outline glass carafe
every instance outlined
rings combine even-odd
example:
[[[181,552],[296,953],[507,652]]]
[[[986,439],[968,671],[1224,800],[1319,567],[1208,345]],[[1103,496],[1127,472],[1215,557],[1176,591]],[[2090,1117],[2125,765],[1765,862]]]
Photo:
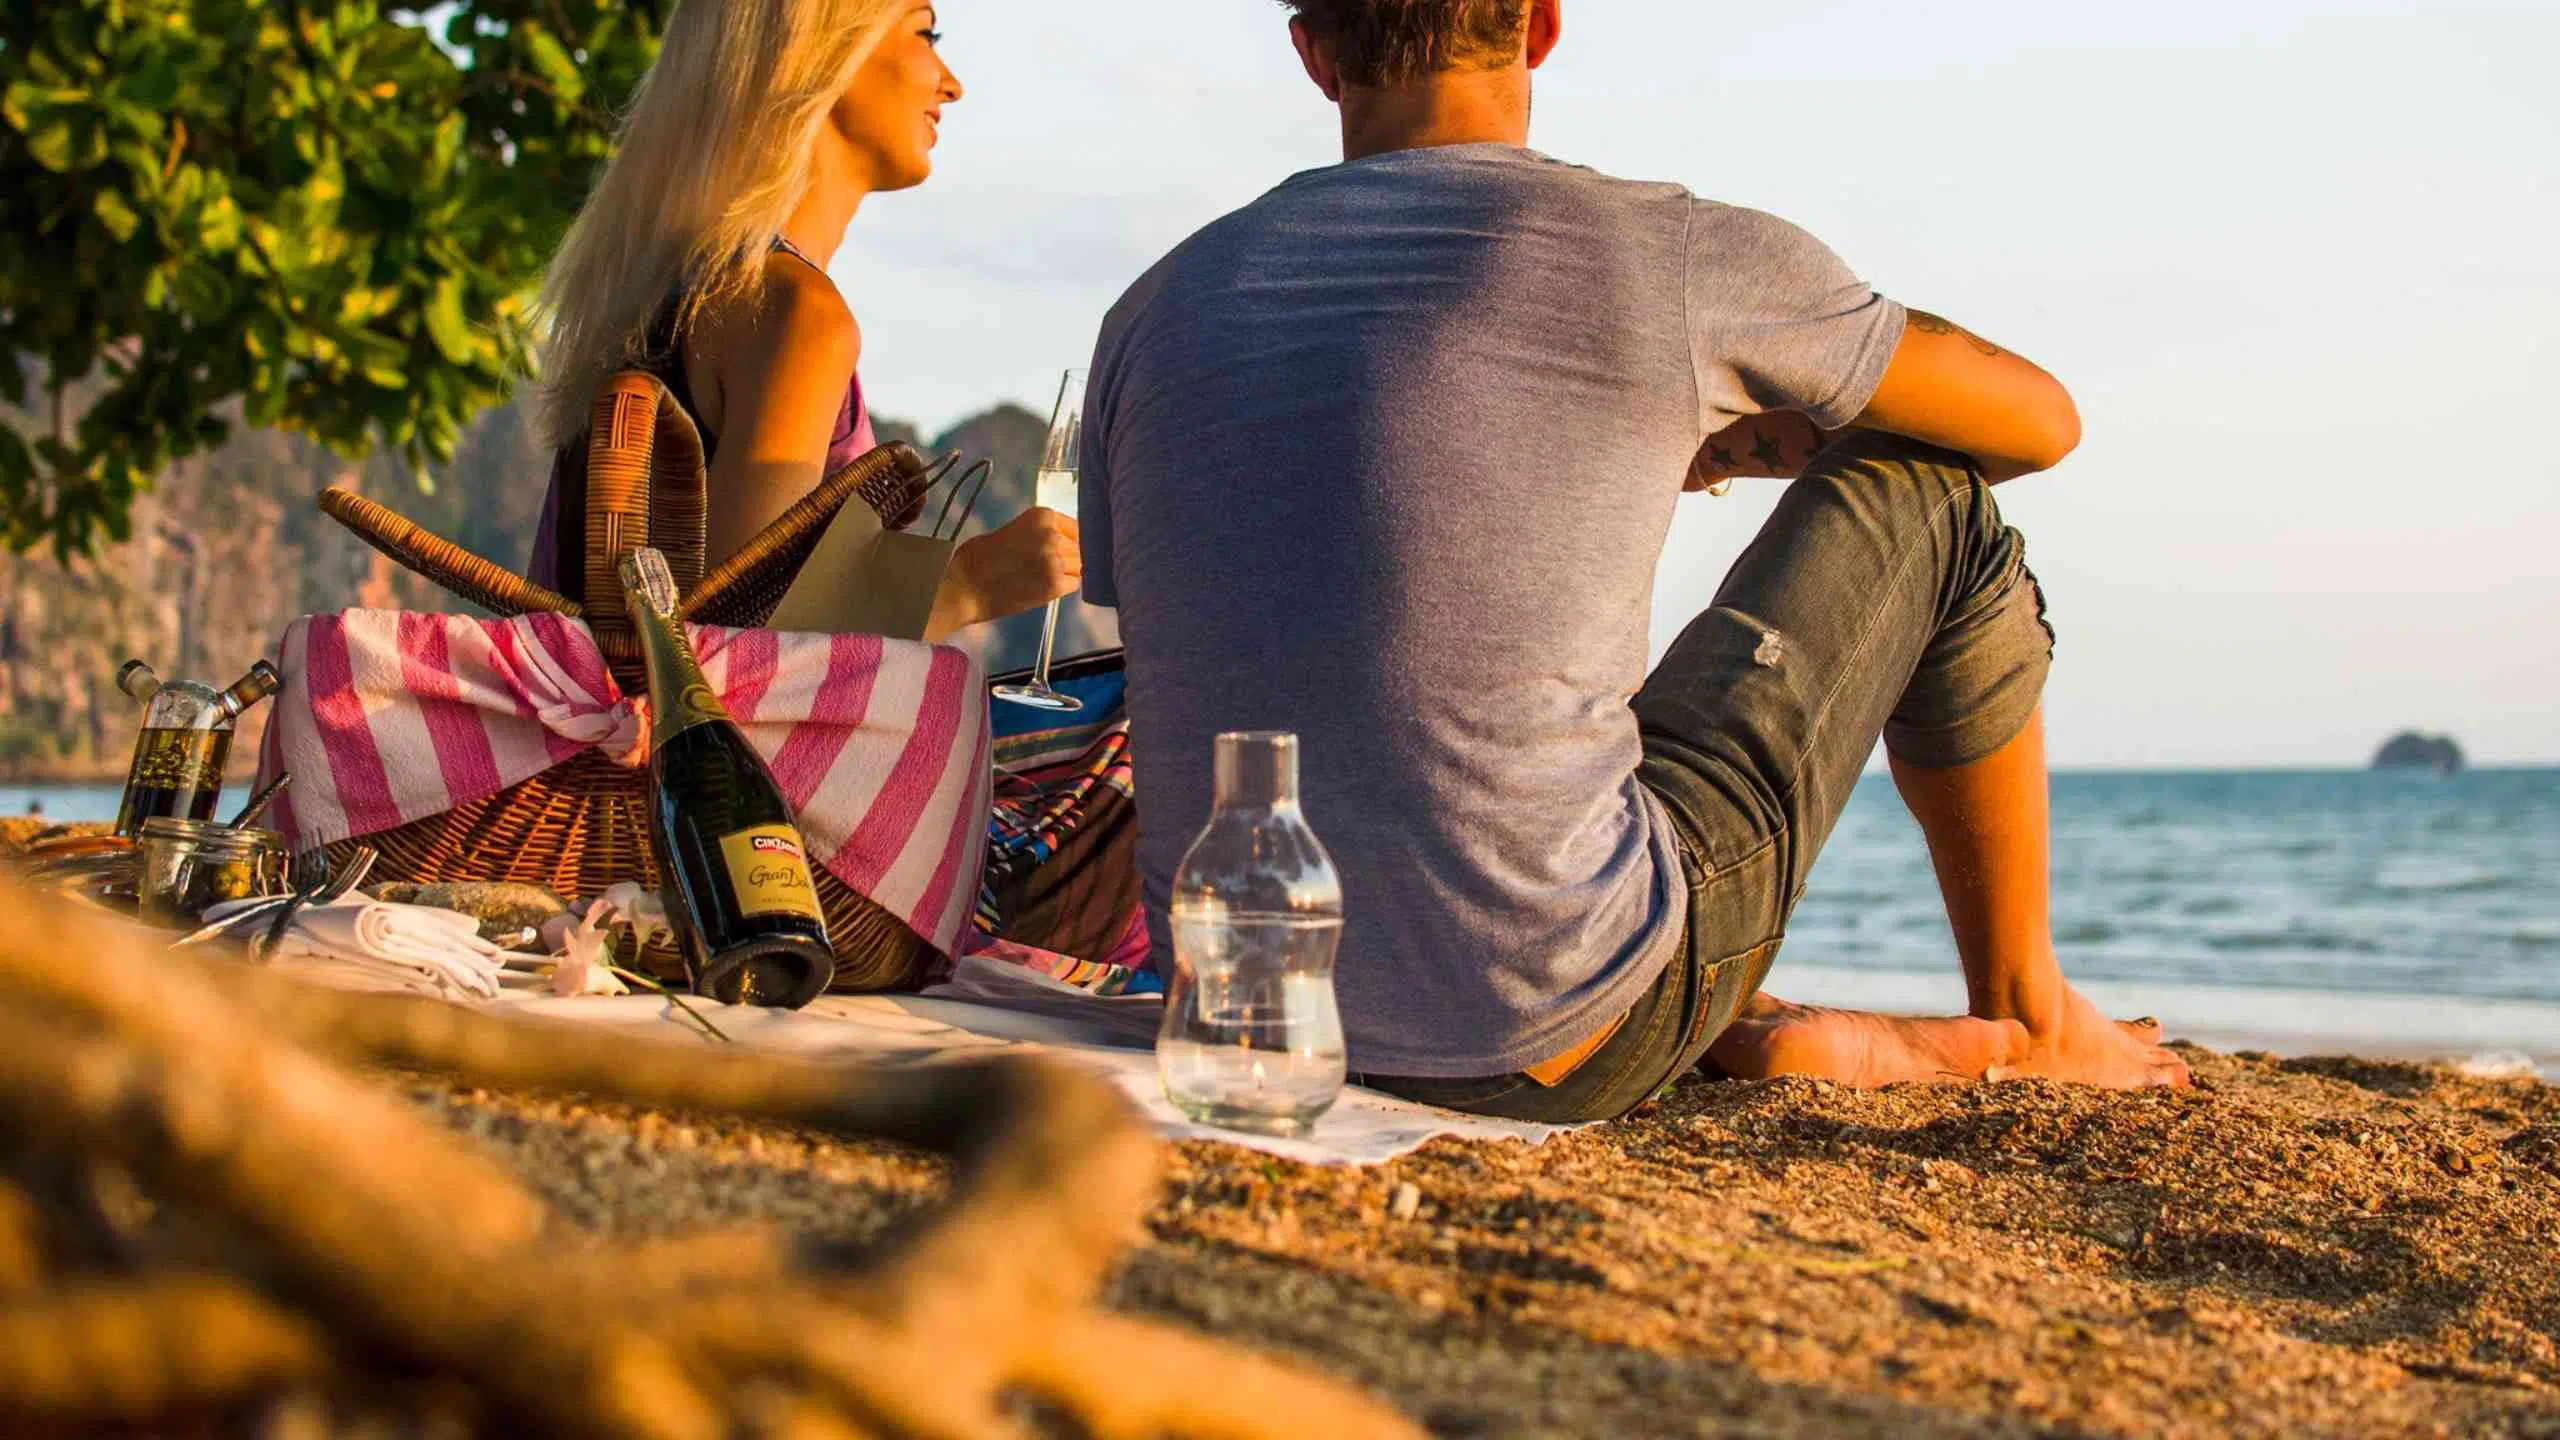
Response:
[[[127,662],[118,675],[119,688],[146,706],[116,825],[116,834],[138,838],[145,821],[159,817],[209,822],[219,797],[237,720],[246,709],[280,689],[280,675],[263,659],[228,689],[217,691],[193,680],[163,682],[151,667],[136,659]]]
[[[1170,915],[1176,969],[1156,1050],[1164,1092],[1186,1115],[1205,1124],[1280,1136],[1304,1134],[1336,1100],[1346,1079],[1346,1055],[1332,972],[1344,920],[1339,876],[1300,808],[1298,737],[1287,733],[1230,733],[1215,740],[1215,806],[1175,876]]]

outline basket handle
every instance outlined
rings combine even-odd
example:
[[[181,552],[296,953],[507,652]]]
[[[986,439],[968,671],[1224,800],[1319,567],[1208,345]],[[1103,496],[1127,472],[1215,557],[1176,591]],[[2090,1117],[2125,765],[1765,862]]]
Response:
[[[591,408],[586,463],[584,611],[599,634],[628,629],[618,570],[619,559],[633,549],[651,545],[665,553],[681,594],[698,586],[704,570],[707,526],[704,451],[698,430],[661,379],[645,370],[626,370],[609,377]]]
[[[902,442],[892,442],[873,449],[837,470],[708,574],[685,598],[678,617],[687,620],[707,610],[739,587],[755,582],[783,554],[812,540],[863,487],[894,471],[909,479],[924,472],[928,465],[914,448]]]
[[[767,579],[767,570],[787,557],[795,546],[812,541],[850,499],[892,472],[909,482],[933,468],[913,448],[900,441],[869,451],[833,474],[708,575],[679,607],[678,619],[691,621],[739,590],[751,588]],[[626,622],[616,628],[589,623],[594,640],[610,664],[635,673],[642,659],[639,641]]]
[[[506,618],[542,611],[580,618],[584,607],[562,595],[536,584],[409,521],[387,507],[347,489],[333,486],[321,492],[317,502],[320,510],[385,555],[461,597]]]

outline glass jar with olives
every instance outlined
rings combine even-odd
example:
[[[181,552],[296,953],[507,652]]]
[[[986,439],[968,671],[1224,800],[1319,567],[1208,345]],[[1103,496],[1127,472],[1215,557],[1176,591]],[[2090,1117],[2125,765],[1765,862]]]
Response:
[[[243,829],[174,817],[155,817],[144,822],[141,833],[140,910],[143,918],[165,925],[189,928],[201,922],[206,909],[230,901],[290,894],[286,849],[280,835],[263,829]]]

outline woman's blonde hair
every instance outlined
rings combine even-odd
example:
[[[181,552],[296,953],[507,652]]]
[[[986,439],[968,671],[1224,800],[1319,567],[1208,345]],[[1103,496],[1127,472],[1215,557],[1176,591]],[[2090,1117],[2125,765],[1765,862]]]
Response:
[[[810,155],[829,113],[910,0],[681,0],[667,26],[659,56],[634,96],[607,168],[553,260],[538,300],[537,316],[549,325],[537,391],[538,418],[548,444],[564,445],[584,428],[588,409],[607,377],[645,357],[653,327],[672,298],[676,336],[683,337],[704,307],[746,293],[760,280],[765,253],[807,190]]]

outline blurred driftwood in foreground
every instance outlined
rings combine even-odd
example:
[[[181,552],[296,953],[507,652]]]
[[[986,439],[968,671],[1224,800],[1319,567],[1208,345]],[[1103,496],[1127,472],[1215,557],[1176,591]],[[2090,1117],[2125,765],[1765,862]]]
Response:
[[[1005,1396],[1037,1396],[1098,1437],[1415,1434],[1376,1401],[1210,1340],[1096,1309],[1093,1298],[1158,1183],[1155,1146],[1108,1085],[1083,1074],[1021,1060],[923,1073],[829,1067],[497,1018],[428,1001],[337,994],[229,962],[181,957],[0,878],[0,1428],[71,1428],[216,1418],[278,1391],[362,1397],[429,1387],[439,1410],[482,1432],[661,1437],[796,1436],[981,1437],[1012,1433]],[[623,1247],[567,1235],[533,1196],[484,1157],[342,1063],[368,1061],[453,1071],[499,1086],[563,1088],[664,1106],[735,1112],[944,1152],[956,1165],[949,1200],[875,1253],[852,1257],[760,1228]]]

